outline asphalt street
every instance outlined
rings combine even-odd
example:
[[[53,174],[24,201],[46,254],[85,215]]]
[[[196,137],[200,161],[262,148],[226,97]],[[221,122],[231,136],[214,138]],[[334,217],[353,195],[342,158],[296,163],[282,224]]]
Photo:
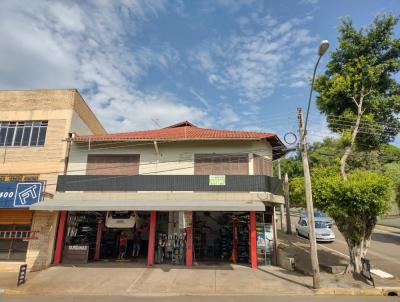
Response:
[[[378,230],[376,229],[373,234],[370,247],[367,253],[367,257],[374,268],[380,269],[395,276],[400,278],[400,234],[392,233],[385,231]],[[344,238],[339,231],[336,226],[332,226],[336,236],[335,242],[329,243],[319,243],[319,248],[322,248],[334,251],[348,257],[348,248]],[[292,231],[295,232],[295,225],[298,220],[298,216],[292,216]]]
[[[89,302],[123,302],[127,301],[132,302],[138,301],[143,302],[185,302],[189,301],[198,302],[210,301],[227,302],[240,302],[244,301],[249,302],[261,302],[276,301],[278,298],[280,302],[314,302],[318,301],[329,302],[335,302],[339,301],[344,302],[385,302],[398,301],[398,297],[388,297],[378,296],[374,297],[356,296],[349,297],[341,296],[289,296],[272,296],[267,293],[263,296],[180,296],[158,297],[143,297],[121,296],[57,296],[36,296],[0,297],[1,302],[51,302],[55,301],[62,302],[76,302],[80,301]]]

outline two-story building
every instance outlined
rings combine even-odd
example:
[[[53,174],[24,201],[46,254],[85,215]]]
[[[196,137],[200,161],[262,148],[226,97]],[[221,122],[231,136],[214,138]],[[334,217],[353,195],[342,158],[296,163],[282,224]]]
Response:
[[[285,154],[286,148],[275,134],[269,133],[242,131],[232,131],[201,128],[186,121],[181,123],[160,129],[111,134],[73,135],[69,138],[69,157],[66,175],[59,176],[54,200],[45,200],[30,207],[34,211],[60,211],[54,259],[54,263],[79,263],[98,260],[141,261],[150,265],[157,263],[185,264],[190,267],[193,262],[224,261],[249,263],[252,267],[273,261],[276,238],[274,219],[274,206],[283,203],[280,180],[272,176],[272,161]]]
[[[4,269],[26,263],[31,270],[41,269],[51,264],[54,247],[55,236],[58,223],[58,212],[40,211],[29,211],[29,206],[36,202],[52,200],[56,192],[57,176],[65,173],[69,150],[69,143],[66,139],[73,133],[79,133],[83,135],[98,134],[106,134],[105,130],[82,98],[76,89],[62,89],[60,90],[0,91],[0,268]]]

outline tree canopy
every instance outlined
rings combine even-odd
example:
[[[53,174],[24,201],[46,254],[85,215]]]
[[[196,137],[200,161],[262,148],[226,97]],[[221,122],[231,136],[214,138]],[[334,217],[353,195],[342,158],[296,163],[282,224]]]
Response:
[[[362,114],[356,140],[357,147],[364,149],[377,146],[382,143],[389,143],[400,131],[400,122],[398,116],[400,112],[400,84],[396,82],[394,76],[400,71],[400,38],[394,38],[394,28],[400,18],[392,15],[377,16],[372,25],[357,30],[349,18],[344,18],[338,29],[339,33],[339,47],[330,53],[331,57],[324,75],[317,76],[314,87],[318,93],[317,104],[320,111],[326,115],[329,128],[334,132],[343,134],[348,143],[350,135],[349,131],[354,129],[359,107]]]

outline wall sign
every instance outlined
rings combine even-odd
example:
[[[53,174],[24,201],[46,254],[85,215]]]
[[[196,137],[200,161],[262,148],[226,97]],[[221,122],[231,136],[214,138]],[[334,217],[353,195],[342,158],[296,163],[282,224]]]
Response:
[[[42,197],[42,193],[43,183],[41,182],[0,182],[0,208],[27,208],[32,205],[40,201]]]
[[[212,186],[224,186],[226,185],[225,176],[226,175],[209,175],[209,185]]]

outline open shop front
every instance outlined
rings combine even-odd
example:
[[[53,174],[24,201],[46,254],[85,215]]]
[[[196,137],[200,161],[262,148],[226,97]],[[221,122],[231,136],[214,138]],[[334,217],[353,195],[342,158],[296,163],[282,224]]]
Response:
[[[120,201],[101,203],[87,200],[83,203],[54,201],[35,206],[35,210],[60,210],[60,215],[54,259],[54,264],[65,263],[84,263],[101,260],[116,261],[134,261],[149,265],[160,264],[185,265],[189,268],[194,263],[238,263],[249,264],[254,268],[261,264],[269,264],[273,258],[274,246],[273,217],[272,208],[267,207],[260,201],[191,201],[167,201],[163,202],[139,201],[132,202]]]
[[[255,232],[255,240],[257,260],[257,265],[266,265],[271,264],[274,260],[275,252],[273,216],[273,209],[268,207],[265,212],[257,212],[253,214],[255,217],[255,227],[252,234],[252,212],[193,212],[193,257],[195,262],[202,263],[229,263],[252,264],[252,236]]]
[[[107,261],[118,261],[132,260],[145,262],[147,254],[149,231],[148,225],[150,214],[147,212],[125,211],[87,211],[83,212],[73,211],[64,214],[66,217],[64,239],[62,243],[62,257],[60,262],[67,264],[77,264],[100,260]],[[62,215],[60,219],[61,224],[63,219]],[[57,246],[56,248],[56,258],[57,256]],[[60,243],[58,239],[57,245]]]

